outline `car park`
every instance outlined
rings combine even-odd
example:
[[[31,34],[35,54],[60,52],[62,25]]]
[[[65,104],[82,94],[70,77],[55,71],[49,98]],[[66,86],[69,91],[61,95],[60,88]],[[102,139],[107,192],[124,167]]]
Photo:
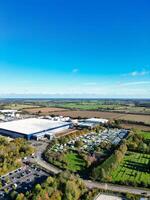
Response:
[[[19,169],[12,172],[11,172],[5,176],[1,177],[0,176],[0,180],[2,183],[2,187],[0,190],[0,200],[5,198],[6,199],[7,199],[7,195],[5,191],[8,191],[9,193],[13,190],[15,189],[17,191],[21,192],[25,190],[32,189],[32,188],[36,183],[42,181],[44,177],[45,178],[49,176],[49,174],[38,167],[34,165],[34,166],[30,167],[32,166],[27,165],[27,166],[23,168],[19,168]],[[7,183],[6,179],[10,181]]]

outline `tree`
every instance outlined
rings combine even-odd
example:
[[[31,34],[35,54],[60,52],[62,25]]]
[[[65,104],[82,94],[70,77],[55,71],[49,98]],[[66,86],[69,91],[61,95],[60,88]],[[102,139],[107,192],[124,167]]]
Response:
[[[83,146],[84,144],[81,140],[77,140],[74,145],[75,147],[79,148]]]
[[[16,200],[25,200],[26,199],[23,193],[19,193],[21,194],[18,194]]]
[[[66,183],[65,194],[65,199],[70,200],[78,200],[80,196],[80,191],[77,185],[74,181],[69,181]]]
[[[57,190],[53,192],[50,198],[50,200],[61,200],[62,199],[62,195],[60,191]]]
[[[35,193],[39,193],[41,190],[42,189],[40,184],[36,184],[35,189]]]
[[[54,178],[50,176],[46,179],[46,184],[51,185],[54,183]]]
[[[12,191],[10,195],[11,199],[16,199],[18,193],[16,191]]]

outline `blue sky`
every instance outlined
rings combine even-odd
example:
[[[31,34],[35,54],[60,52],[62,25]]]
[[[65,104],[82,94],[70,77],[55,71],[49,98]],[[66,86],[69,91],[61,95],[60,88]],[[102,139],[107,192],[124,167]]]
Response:
[[[150,98],[150,4],[150,0],[105,0],[78,0],[74,1],[66,0],[6,0],[4,1],[0,0],[0,91],[0,96],[10,96],[13,94],[17,96],[25,95],[30,96],[46,96],[93,97],[127,97]]]

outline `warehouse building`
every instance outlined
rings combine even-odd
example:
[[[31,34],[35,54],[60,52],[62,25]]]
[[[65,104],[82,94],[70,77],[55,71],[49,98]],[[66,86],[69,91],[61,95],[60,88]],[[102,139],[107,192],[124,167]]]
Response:
[[[95,118],[88,118],[90,119],[83,120],[78,123],[77,126],[81,128],[86,128],[91,129],[99,125],[101,125],[106,123],[109,121],[107,119]]]
[[[42,137],[47,136],[50,138],[52,138],[55,134],[56,133],[61,132],[65,130],[70,128],[72,125],[72,123],[70,122],[55,121],[46,119],[30,118],[26,119],[25,119],[14,121],[12,121],[0,123],[0,134],[2,135],[6,135],[14,138],[21,137],[28,139],[35,139],[37,140],[41,138]]]

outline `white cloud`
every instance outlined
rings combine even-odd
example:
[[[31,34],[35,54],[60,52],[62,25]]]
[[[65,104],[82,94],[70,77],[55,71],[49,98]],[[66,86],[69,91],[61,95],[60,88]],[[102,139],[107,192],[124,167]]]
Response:
[[[150,81],[134,81],[136,82],[131,82],[121,83],[120,86],[127,86],[140,85],[145,85],[150,84]]]
[[[142,76],[149,75],[150,73],[150,71],[143,69],[145,70],[139,71],[134,71],[127,74],[124,74],[124,76],[132,76],[133,77],[138,76]]]

